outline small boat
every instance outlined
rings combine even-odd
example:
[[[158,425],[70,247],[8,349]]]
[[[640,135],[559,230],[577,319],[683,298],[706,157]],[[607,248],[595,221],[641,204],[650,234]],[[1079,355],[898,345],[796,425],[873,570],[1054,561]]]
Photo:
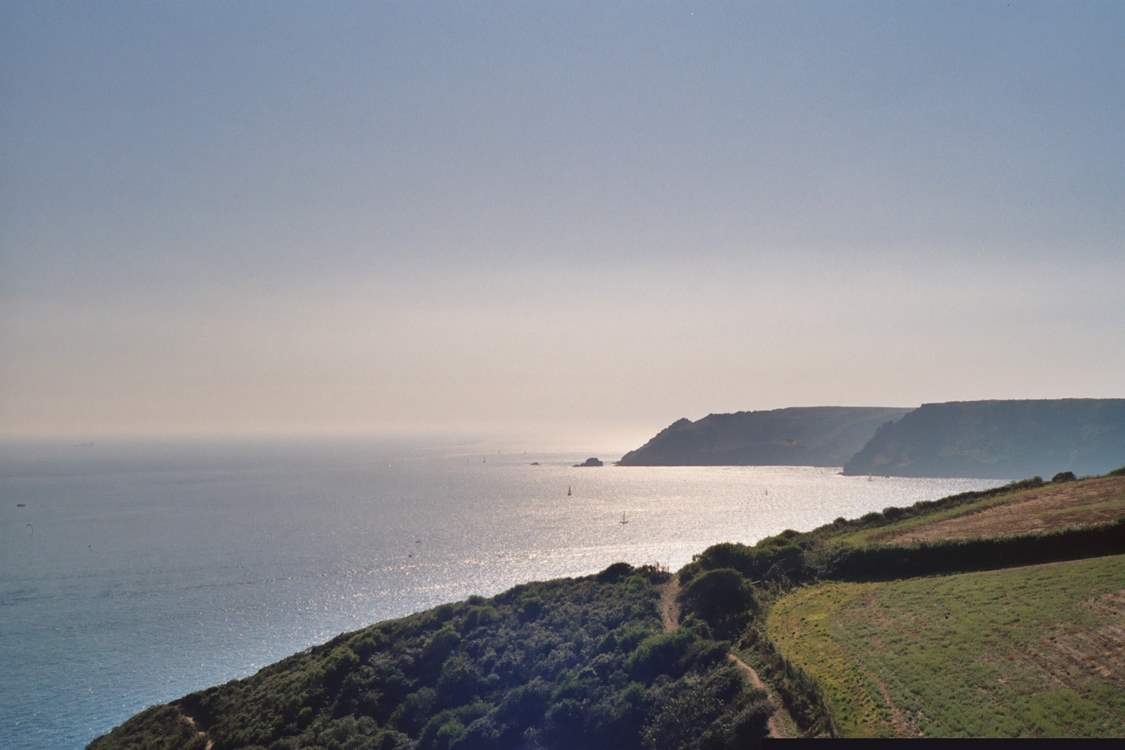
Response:
[[[622,516],[619,522],[619,524],[624,525],[628,523],[625,512],[623,512]]]
[[[17,503],[15,507],[22,508],[26,507],[26,504],[24,503]]]
[[[571,486],[568,486],[567,496],[570,497],[572,496],[572,490]]]

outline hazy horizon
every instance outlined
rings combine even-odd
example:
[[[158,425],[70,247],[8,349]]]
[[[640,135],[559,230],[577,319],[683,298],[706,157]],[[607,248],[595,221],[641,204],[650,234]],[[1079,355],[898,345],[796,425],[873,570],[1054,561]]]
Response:
[[[1125,376],[1125,138],[1125,3],[764,4],[531,6],[517,3],[313,6],[287,2],[264,5],[8,3],[0,19],[0,436],[219,435],[396,432],[542,433],[569,445],[642,441],[675,419],[720,412],[814,405],[914,406],[925,402],[998,398],[1121,397]]]

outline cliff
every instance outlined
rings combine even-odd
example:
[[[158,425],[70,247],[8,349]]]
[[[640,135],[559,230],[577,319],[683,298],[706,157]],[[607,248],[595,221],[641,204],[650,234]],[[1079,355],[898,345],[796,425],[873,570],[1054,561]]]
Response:
[[[842,466],[874,435],[880,426],[899,418],[911,410],[904,408],[870,407],[793,407],[781,409],[710,415],[694,422],[684,418],[676,421],[639,448],[626,454],[620,461],[621,465],[645,466],[674,465],[779,465]]]
[[[1125,399],[1062,399],[1046,400],[956,402],[927,404],[878,430],[874,436],[844,467],[845,474],[876,474],[902,476],[1004,478],[1040,475],[1049,477],[1064,470],[1081,475],[1101,473],[1125,463]]]

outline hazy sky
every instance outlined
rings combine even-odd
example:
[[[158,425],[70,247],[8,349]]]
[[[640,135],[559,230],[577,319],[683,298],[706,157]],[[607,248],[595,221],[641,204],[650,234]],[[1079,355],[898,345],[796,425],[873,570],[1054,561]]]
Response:
[[[833,403],[904,405],[951,399],[1125,395],[1125,2],[536,3],[11,2],[0,5],[0,433],[54,433],[536,427],[590,432],[628,424],[648,433],[680,416],[744,409]]]

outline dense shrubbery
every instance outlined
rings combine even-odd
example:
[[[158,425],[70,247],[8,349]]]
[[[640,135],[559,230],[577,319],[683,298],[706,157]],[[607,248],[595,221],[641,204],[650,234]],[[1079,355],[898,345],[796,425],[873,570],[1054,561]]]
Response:
[[[688,584],[703,572],[711,570],[728,569],[734,570],[753,582],[771,581],[799,577],[804,566],[802,561],[805,548],[812,542],[811,538],[794,531],[785,531],[778,535],[765,538],[753,546],[734,543],[722,543],[708,548],[678,573],[682,582]]]
[[[206,742],[185,717],[192,717],[218,750],[233,748],[375,750],[445,750],[571,748],[708,750],[741,746],[747,738],[763,737],[769,709],[762,692],[749,689],[725,663],[726,645],[713,639],[706,623],[661,633],[656,588],[668,574],[617,564],[595,576],[519,586],[489,600],[478,597],[341,636],[324,645],[285,659],[251,677],[188,696],[174,703],[144,712],[91,745],[95,749],[204,746]],[[708,576],[696,591],[700,602],[723,587],[722,576]]]
[[[732,639],[739,635],[757,608],[757,604],[751,586],[739,571],[729,568],[721,568],[703,573],[689,582],[681,594],[680,601],[685,611],[702,619],[719,638]]]
[[[1048,534],[1033,534],[995,538],[952,540],[937,543],[900,546],[878,545],[859,547],[844,545],[827,546],[807,559],[811,576],[830,579],[878,580],[1051,562],[1125,552],[1125,518],[1113,523],[1074,529],[1068,529]]]

